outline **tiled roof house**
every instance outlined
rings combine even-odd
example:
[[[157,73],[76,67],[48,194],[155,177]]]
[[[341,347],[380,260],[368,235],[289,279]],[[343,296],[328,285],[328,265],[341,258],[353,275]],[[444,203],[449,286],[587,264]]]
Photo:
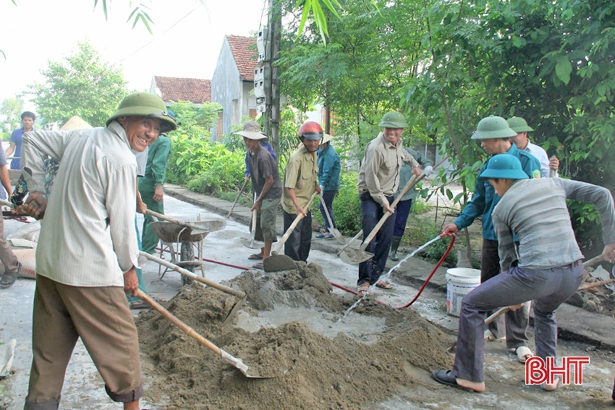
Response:
[[[191,102],[197,106],[202,105],[202,103],[211,101],[211,80],[191,78],[163,77],[158,76],[153,76],[149,91],[156,94],[162,98],[167,106],[179,101],[187,101]]]
[[[225,35],[211,83],[211,101],[220,103],[223,108],[219,115],[218,124],[212,131],[213,138],[217,139],[223,134],[227,134],[231,125],[240,123],[242,118],[246,116],[256,119],[256,100],[252,92],[254,85],[254,70],[257,65],[257,55],[256,40],[252,38],[232,35]]]

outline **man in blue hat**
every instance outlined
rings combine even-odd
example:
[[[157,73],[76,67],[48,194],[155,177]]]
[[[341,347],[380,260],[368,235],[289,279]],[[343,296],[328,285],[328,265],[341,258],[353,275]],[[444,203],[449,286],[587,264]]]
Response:
[[[480,170],[476,183],[473,198],[466,206],[459,217],[452,223],[445,226],[442,234],[452,234],[471,225],[476,218],[482,216],[483,239],[481,263],[481,282],[486,282],[500,273],[500,260],[498,254],[498,244],[491,217],[491,213],[500,199],[487,179],[481,176],[482,172],[489,166],[490,158]],[[509,140],[518,134],[511,129],[504,118],[496,116],[489,116],[480,121],[471,139],[479,139],[482,147],[489,155],[506,154],[514,156],[519,160],[526,175],[531,178],[540,178],[540,163],[535,157],[528,153],[520,150]],[[505,318],[500,317],[490,324],[488,329],[485,333],[486,340],[494,340],[506,337],[506,346],[509,351],[516,354],[519,361],[523,363],[532,356],[532,352],[527,346],[527,329],[529,322],[529,305],[515,311],[507,312]]]
[[[468,391],[481,392],[485,390],[484,375],[484,322],[487,312],[499,307],[510,306],[514,308],[527,301],[534,301],[536,355],[544,360],[549,356],[556,360],[557,330],[555,310],[577,290],[581,282],[584,269],[582,263],[583,256],[576,241],[566,205],[567,198],[596,205],[601,219],[604,244],[603,256],[606,261],[615,260],[615,209],[611,193],[605,188],[583,182],[553,178],[533,180],[528,178],[517,158],[511,155],[502,154],[492,157],[480,176],[491,184],[501,199],[492,214],[493,223],[498,242],[502,273],[483,283],[463,298],[460,315],[455,362],[452,370],[432,371],[432,377],[440,383]],[[546,390],[556,390],[558,383],[557,379],[550,384],[546,382],[540,386]],[[513,232],[518,234],[519,245],[517,251]]]

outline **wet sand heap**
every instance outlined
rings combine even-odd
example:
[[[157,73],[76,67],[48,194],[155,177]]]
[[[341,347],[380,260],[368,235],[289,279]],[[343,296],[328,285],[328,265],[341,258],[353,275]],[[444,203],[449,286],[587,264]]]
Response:
[[[412,387],[413,382],[410,369],[450,368],[453,357],[445,352],[451,343],[451,337],[410,309],[398,311],[369,299],[354,309],[356,313],[382,318],[386,325],[377,342],[370,344],[361,343],[342,333],[331,339],[313,331],[301,322],[293,321],[275,328],[263,328],[253,333],[223,322],[237,301],[236,297],[195,283],[183,288],[165,307],[200,334],[225,351],[242,360],[249,367],[248,374],[274,377],[269,379],[247,379],[234,367],[181,331],[155,311],[145,312],[137,319],[142,352],[151,358],[154,368],[143,371],[154,377],[151,387],[146,385],[146,396],[153,402],[166,403],[167,409],[283,409],[358,408],[367,404],[380,402],[394,396],[399,389]],[[261,311],[291,307],[311,308],[339,318],[354,301],[353,295],[335,295],[319,265],[301,264],[296,270],[273,273],[248,271],[231,281],[230,285],[247,293],[249,302],[242,309],[255,317]]]

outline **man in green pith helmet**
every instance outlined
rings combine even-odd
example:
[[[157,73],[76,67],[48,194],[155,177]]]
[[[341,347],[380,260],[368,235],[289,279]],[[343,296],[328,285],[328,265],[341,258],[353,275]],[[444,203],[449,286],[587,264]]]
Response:
[[[61,131],[39,131],[26,133],[23,139],[22,164],[30,195],[20,210],[36,218],[46,217],[40,232],[39,243],[45,243],[36,250],[37,281],[34,297],[32,339],[33,359],[28,392],[24,409],[58,409],[60,400],[64,374],[78,337],[82,340],[105,382],[105,390],[113,401],[123,403],[124,409],[137,410],[143,391],[141,376],[137,330],[124,292],[135,296],[139,287],[135,270],[138,266],[137,234],[133,224],[136,207],[136,160],[132,150],[142,152],[158,138],[159,133],[176,128],[176,123],[168,114],[161,98],[151,93],[134,93],[125,98],[105,126],[87,130]],[[44,160],[48,155],[61,163],[48,202],[44,192]]]
[[[481,284],[501,273],[498,252],[498,244],[491,218],[491,214],[500,199],[487,179],[480,176],[489,164],[491,157],[482,167],[476,182],[473,198],[466,206],[459,217],[453,223],[446,225],[443,229],[442,234],[453,234],[471,225],[476,218],[482,215],[483,239],[481,265]],[[529,178],[540,178],[540,163],[535,157],[524,151],[520,150],[509,140],[517,134],[509,126],[504,118],[496,116],[491,116],[482,119],[478,124],[477,128],[471,138],[480,140],[482,148],[490,155],[504,154],[513,155],[519,159],[523,170]],[[505,320],[501,317],[492,322],[484,336],[487,340],[494,340],[506,338],[507,348],[510,352],[516,353],[518,360],[523,363],[532,356],[532,352],[527,346],[527,329],[529,322],[529,304],[515,311],[506,312]]]
[[[545,150],[541,147],[531,143],[528,137],[528,132],[534,131],[533,128],[529,127],[525,119],[518,117],[511,117],[507,121],[511,129],[517,133],[517,136],[511,138],[511,140],[520,150],[528,152],[538,159],[541,165],[541,177],[546,178],[550,177],[552,175],[556,178],[559,165],[559,159],[555,156],[549,157]]]
[[[381,218],[386,212],[395,213],[390,205],[394,200],[394,196],[399,186],[401,165],[405,163],[411,166],[413,175],[421,175],[422,171],[418,162],[404,149],[401,137],[404,130],[408,125],[403,114],[396,112],[388,112],[383,116],[382,120],[378,125],[384,128],[382,132],[366,146],[364,158],[362,162],[357,185],[361,207],[363,235],[365,240]],[[364,250],[374,254],[373,258],[359,264],[358,295],[362,296],[366,294],[372,285],[385,289],[392,289],[392,284],[379,279],[385,268],[393,234],[394,218],[389,216],[374,238]]]

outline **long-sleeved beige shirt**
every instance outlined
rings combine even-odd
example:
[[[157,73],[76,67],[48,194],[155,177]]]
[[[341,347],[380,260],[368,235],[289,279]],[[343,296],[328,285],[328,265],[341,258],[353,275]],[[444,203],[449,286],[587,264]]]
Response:
[[[39,238],[36,254],[37,274],[66,285],[87,287],[124,286],[123,274],[134,266],[138,266],[138,248],[134,223],[136,204],[136,161],[123,128],[115,121],[106,128],[69,131],[34,131],[23,135],[22,165],[31,171],[31,177],[24,173],[31,192],[44,190],[43,160],[47,155],[61,162],[48,203]]]
[[[385,196],[393,196],[398,190],[400,178],[400,172],[403,162],[413,167],[420,165],[403,147],[403,143],[400,137],[396,146],[392,145],[381,132],[377,137],[368,144],[365,150],[365,155],[361,167],[357,187],[360,194],[367,192],[371,195],[374,200],[383,206],[388,205],[388,201]]]

